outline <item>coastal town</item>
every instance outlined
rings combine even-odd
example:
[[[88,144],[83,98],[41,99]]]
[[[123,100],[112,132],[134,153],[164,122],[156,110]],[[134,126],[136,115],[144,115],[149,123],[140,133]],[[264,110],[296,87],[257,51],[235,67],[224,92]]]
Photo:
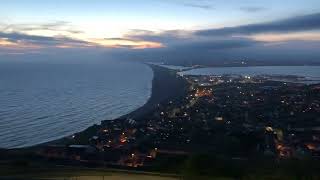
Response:
[[[37,155],[43,158],[66,164],[80,164],[119,168],[128,168],[153,170],[161,168],[176,167],[194,154],[213,154],[218,157],[233,161],[249,161],[258,157],[278,161],[293,159],[301,160],[308,159],[319,160],[320,154],[320,84],[309,85],[291,82],[275,81],[265,76],[258,76],[254,77],[237,75],[209,76],[181,75],[176,71],[154,66],[154,71],[163,71],[182,83],[181,92],[165,99],[161,102],[150,105],[148,110],[138,115],[133,113],[115,120],[108,120],[89,128],[83,132],[77,133],[60,141],[40,146],[37,150]]]
[[[242,180],[320,180],[320,0],[136,0],[60,0],[52,1],[30,0],[1,0],[0,5],[0,180]]]

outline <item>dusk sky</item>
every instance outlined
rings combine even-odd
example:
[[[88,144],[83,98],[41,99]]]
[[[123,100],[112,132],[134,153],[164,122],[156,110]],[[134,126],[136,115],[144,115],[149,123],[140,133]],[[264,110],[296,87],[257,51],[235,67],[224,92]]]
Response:
[[[146,60],[159,60],[166,58],[170,61],[197,59],[206,61],[233,58],[270,59],[277,58],[286,60],[303,57],[304,60],[319,61],[320,54],[318,50],[320,46],[320,0],[271,0],[267,1],[247,0],[130,0],[105,1],[97,0],[58,0],[54,1],[32,0],[2,0],[0,7],[0,59],[19,59],[28,55],[39,56],[55,56],[61,58],[69,57],[69,52],[75,52],[93,54],[98,52],[110,57],[127,58]]]

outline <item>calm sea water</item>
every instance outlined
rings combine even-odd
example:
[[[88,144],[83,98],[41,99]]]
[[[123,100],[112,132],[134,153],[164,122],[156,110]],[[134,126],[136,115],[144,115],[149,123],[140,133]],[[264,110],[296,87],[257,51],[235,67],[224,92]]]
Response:
[[[194,69],[186,71],[181,72],[180,74],[189,75],[223,75],[227,74],[236,75],[245,75],[249,76],[264,75],[291,75],[295,76],[304,77],[305,78],[303,82],[314,83],[319,83],[320,81],[320,66],[255,66],[253,67],[222,67],[204,68]]]
[[[85,129],[93,124],[97,124],[106,119],[113,119],[130,112],[143,105],[147,101],[151,94],[153,73],[151,68],[143,64],[126,62],[114,62],[108,62],[75,64],[21,63],[0,63],[0,147],[5,148],[13,148],[30,146],[64,137]]]

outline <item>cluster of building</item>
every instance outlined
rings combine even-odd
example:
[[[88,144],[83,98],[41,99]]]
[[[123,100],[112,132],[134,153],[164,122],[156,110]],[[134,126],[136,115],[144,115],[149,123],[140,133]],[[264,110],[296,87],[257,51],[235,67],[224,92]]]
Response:
[[[208,113],[213,112],[218,115],[210,117],[224,122],[231,125],[233,130],[237,128],[246,134],[252,132],[257,135],[257,137],[261,136],[260,142],[257,142],[257,150],[265,155],[269,155],[280,158],[319,158],[320,148],[320,130],[319,126],[320,118],[320,106],[319,85],[310,85],[272,81],[270,77],[262,76],[255,77],[243,76],[190,76],[186,78],[196,87],[196,95],[199,89],[208,88],[213,89],[212,95],[206,97],[206,101],[201,101],[207,107],[212,106]],[[234,121],[237,125],[232,125]]]
[[[132,167],[139,167],[152,166],[163,160],[180,157],[185,159],[190,153],[210,152],[224,155],[237,159],[246,159],[254,155],[260,155],[271,156],[275,158],[318,158],[320,153],[320,85],[309,85],[272,81],[265,77],[257,77],[226,75],[224,76],[183,76],[189,85],[188,90],[179,97],[170,99],[158,105],[150,112],[139,119],[126,118],[103,122],[100,126],[93,127],[93,133],[82,133],[71,136],[68,146],[49,146],[41,150],[40,154],[50,158],[57,158],[88,162],[93,162],[108,165]]]

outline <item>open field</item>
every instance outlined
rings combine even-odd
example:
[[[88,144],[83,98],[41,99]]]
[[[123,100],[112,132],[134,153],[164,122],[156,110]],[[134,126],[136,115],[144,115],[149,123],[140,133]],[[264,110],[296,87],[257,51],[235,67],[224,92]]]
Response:
[[[36,168],[11,167],[5,166],[0,166],[0,180],[4,179],[5,180],[18,179],[20,180],[41,179],[72,180],[122,180],[122,179],[129,180],[146,180],[150,179],[155,180],[175,180],[180,178],[175,175],[168,174],[152,173],[146,172],[128,171],[124,170],[104,169],[82,168],[58,166],[54,167]]]

